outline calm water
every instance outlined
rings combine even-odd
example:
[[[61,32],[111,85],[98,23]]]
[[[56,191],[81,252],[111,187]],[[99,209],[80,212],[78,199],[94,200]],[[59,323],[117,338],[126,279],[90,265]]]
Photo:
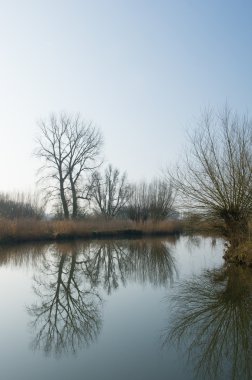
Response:
[[[0,290],[1,302],[0,337],[0,375],[3,380],[77,379],[98,380],[154,380],[168,379],[175,380],[206,379],[251,379],[252,322],[252,272],[248,269],[225,267],[222,259],[224,243],[220,240],[184,237],[177,240],[163,239],[131,240],[68,243],[60,244],[9,247],[0,249]]]

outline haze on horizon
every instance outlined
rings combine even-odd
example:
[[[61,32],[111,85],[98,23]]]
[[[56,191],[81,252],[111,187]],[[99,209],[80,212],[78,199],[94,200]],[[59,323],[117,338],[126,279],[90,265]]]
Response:
[[[101,130],[105,139],[104,154],[106,162],[110,162],[121,170],[126,170],[130,180],[149,179],[159,174],[162,167],[173,163],[182,155],[186,142],[186,131],[194,127],[202,109],[209,106],[220,107],[226,102],[240,113],[248,112],[251,116],[252,53],[251,49],[252,31],[252,5],[250,1],[208,1],[184,0],[176,1],[122,0],[62,1],[2,0],[0,4],[0,47],[1,51],[0,76],[0,129],[1,133],[0,148],[1,191],[30,190],[34,188],[36,170],[39,164],[32,155],[35,147],[35,139],[38,132],[37,121],[53,112],[65,111],[73,114],[78,112],[87,120],[92,120]]]

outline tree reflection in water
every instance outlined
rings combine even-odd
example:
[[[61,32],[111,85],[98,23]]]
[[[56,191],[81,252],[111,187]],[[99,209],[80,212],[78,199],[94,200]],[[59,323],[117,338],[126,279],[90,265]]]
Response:
[[[129,249],[131,260],[131,264],[129,271],[130,276],[141,283],[149,283],[155,286],[164,286],[172,282],[175,274],[177,273],[176,269],[175,260],[171,252],[170,243],[175,244],[176,240],[169,240],[169,246],[166,242],[156,239],[143,239],[145,240],[131,241],[129,243]]]
[[[37,332],[33,342],[33,349],[42,349],[48,354],[53,353],[57,355],[70,351],[75,353],[79,346],[92,343],[97,337],[100,331],[102,322],[101,317],[101,287],[108,294],[121,285],[125,285],[129,277],[141,283],[150,283],[156,286],[170,284],[176,271],[175,263],[168,244],[157,239],[144,240],[128,241],[124,240],[82,244],[78,243],[60,244],[53,245],[47,252],[42,255],[38,265],[40,274],[34,277],[34,290],[38,301],[29,307],[28,311],[32,319],[31,326]]]
[[[97,286],[101,285],[108,294],[110,294],[112,290],[116,289],[120,283],[125,286],[126,282],[126,278],[131,259],[128,251],[127,246],[124,241],[104,241],[98,243],[92,247],[90,252],[87,258],[87,264],[86,266],[93,286]]]
[[[226,267],[212,271],[206,271],[200,276],[184,283],[178,287],[176,293],[172,296],[173,313],[168,327],[164,332],[162,336],[164,346],[176,343],[180,346],[183,342],[185,344],[189,361],[195,366],[195,377],[202,379],[206,377],[212,379],[223,378],[223,373],[229,373],[224,378],[233,379],[251,379],[252,371],[251,355],[252,351],[252,276],[251,269],[240,267]]]
[[[27,267],[31,266],[33,268],[37,267],[43,256],[43,254],[48,247],[48,245],[42,243],[38,243],[34,244],[28,243],[27,244],[23,243],[23,244],[0,245],[0,267],[3,266],[10,265],[14,267],[19,267],[23,266]]]
[[[107,241],[102,243],[94,249],[93,254],[89,256],[87,263],[88,271],[94,285],[101,284],[108,294],[109,294],[118,287],[120,283],[125,287],[128,277],[142,283],[150,283],[156,286],[165,285],[169,283],[173,280],[174,273],[176,273],[175,261],[170,249],[166,242],[161,241],[158,239],[148,239],[150,240],[112,241]]]
[[[85,255],[78,253],[73,244],[66,244],[62,245],[55,245],[52,250],[45,255],[40,269],[41,275],[34,277],[34,290],[39,299],[39,303],[31,305],[27,310],[33,319],[31,324],[34,329],[38,331],[32,343],[34,349],[43,349],[47,354],[52,353],[58,355],[69,350],[76,352],[77,348],[82,344],[90,344],[97,336],[100,330],[101,324],[100,306],[101,298],[96,290],[85,277],[85,268],[86,264]]]

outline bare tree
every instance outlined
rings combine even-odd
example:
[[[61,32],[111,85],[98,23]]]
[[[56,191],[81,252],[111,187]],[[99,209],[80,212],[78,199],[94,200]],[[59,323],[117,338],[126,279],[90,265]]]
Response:
[[[59,117],[53,114],[48,121],[41,121],[39,125],[40,129],[40,136],[37,142],[38,147],[36,151],[36,156],[43,159],[44,163],[40,170],[41,175],[40,180],[44,181],[47,192],[47,196],[52,199],[59,199],[62,206],[64,217],[69,219],[70,215],[74,218],[78,217],[79,207],[79,201],[89,197],[88,190],[83,183],[84,174],[98,167],[97,160],[100,153],[102,145],[102,137],[100,131],[90,123],[86,123],[82,121],[79,115],[72,117],[62,113]]]
[[[173,209],[174,197],[174,192],[171,183],[167,180],[159,179],[155,179],[148,183],[144,182],[132,186],[132,195],[129,202],[128,213],[131,220],[138,221],[145,221],[148,219],[157,220],[155,221],[164,219],[169,216]]]
[[[235,231],[246,232],[248,228],[248,220],[252,210],[252,125],[247,117],[240,118],[226,107],[221,114],[216,114],[212,111],[208,111],[204,113],[198,128],[190,138],[191,145],[191,149],[181,166],[177,168],[176,172],[171,174],[174,185],[180,195],[180,201],[183,207],[190,208],[208,217],[219,218],[225,222],[228,231]]]
[[[142,221],[143,222],[147,220],[149,215],[149,203],[148,190],[148,186],[146,182],[141,182],[140,184],[136,184],[132,185],[132,195],[129,202],[128,211],[128,215],[131,220],[138,222]]]
[[[154,179],[149,185],[148,193],[149,199],[149,209],[150,207],[149,213],[151,220],[161,220],[166,218],[171,212],[173,208],[174,198],[174,192],[171,183],[167,181],[159,179],[160,180]]]
[[[106,217],[115,217],[122,209],[127,203],[131,195],[131,188],[127,180],[126,172],[121,175],[120,174],[119,170],[109,165],[105,170],[104,174],[102,174],[98,171],[94,171],[91,181],[91,192],[94,205],[96,211],[100,212]]]

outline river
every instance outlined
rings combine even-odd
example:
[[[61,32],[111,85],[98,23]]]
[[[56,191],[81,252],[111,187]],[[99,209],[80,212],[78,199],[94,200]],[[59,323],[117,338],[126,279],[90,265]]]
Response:
[[[80,380],[155,380],[234,379],[250,379],[252,371],[251,358],[252,338],[252,269],[226,266],[222,258],[224,243],[222,239],[190,237],[128,240],[80,241],[49,244],[6,246],[0,248],[0,295],[1,299],[0,348],[1,361],[0,368],[1,378],[5,380]]]

